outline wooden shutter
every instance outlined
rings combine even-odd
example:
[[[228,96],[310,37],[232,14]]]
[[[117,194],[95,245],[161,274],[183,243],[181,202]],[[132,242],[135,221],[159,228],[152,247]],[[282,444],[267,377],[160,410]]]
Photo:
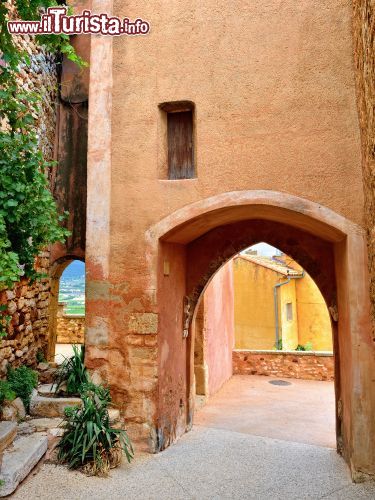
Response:
[[[167,115],[168,156],[168,179],[184,179],[195,177],[194,160],[193,129],[193,110],[168,112]]]

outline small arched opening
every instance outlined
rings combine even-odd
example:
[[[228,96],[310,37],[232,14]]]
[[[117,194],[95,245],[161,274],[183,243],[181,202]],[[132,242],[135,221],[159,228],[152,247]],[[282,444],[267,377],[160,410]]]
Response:
[[[83,259],[78,259],[72,256],[67,256],[56,261],[51,267],[51,294],[49,314],[49,333],[48,360],[60,363],[67,357],[72,354],[72,345],[84,345],[85,319],[85,264]]]

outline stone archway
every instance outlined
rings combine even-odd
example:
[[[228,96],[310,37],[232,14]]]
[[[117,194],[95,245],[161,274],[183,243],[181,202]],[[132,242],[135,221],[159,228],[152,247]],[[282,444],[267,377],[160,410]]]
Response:
[[[336,404],[338,448],[350,466],[354,480],[375,472],[375,453],[372,445],[375,435],[374,347],[370,322],[366,248],[364,231],[358,226],[328,209],[310,201],[282,193],[267,191],[242,191],[222,194],[185,207],[156,224],[148,233],[150,272],[157,290],[159,364],[155,438],[154,447],[156,451],[163,449],[191,426],[194,408],[192,401],[193,364],[192,360],[193,342],[191,332],[185,339],[184,332],[191,323],[192,314],[199,297],[216,271],[235,254],[254,243],[264,241],[283,250],[302,265],[318,285],[329,307],[333,321],[334,339],[336,358]]]
[[[47,361],[54,361],[55,351],[57,336],[57,320],[58,304],[60,280],[63,272],[73,261],[78,260],[84,263],[84,258],[80,255],[69,254],[56,259],[50,267],[50,286],[49,317],[49,327],[48,344]]]

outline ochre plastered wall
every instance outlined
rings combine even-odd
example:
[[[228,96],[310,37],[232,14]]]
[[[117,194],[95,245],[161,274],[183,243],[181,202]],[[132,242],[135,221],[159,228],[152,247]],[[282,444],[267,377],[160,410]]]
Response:
[[[304,345],[311,342],[313,350],[322,351],[333,351],[331,321],[327,307],[317,286],[308,274],[303,279],[295,281],[297,302],[298,330],[298,340],[299,344]]]
[[[304,345],[311,342],[313,350],[332,351],[332,329],[328,310],[321,292],[310,276],[305,271],[302,275],[302,267],[291,259],[287,257],[288,265],[301,273],[288,281],[285,267],[285,274],[278,273],[274,270],[254,262],[243,256],[238,256],[233,261],[234,300],[235,342],[236,349],[274,349],[276,345],[276,328],[274,294],[274,285],[285,283],[277,288],[277,298],[279,337],[282,341],[283,350],[294,350],[298,344]],[[292,311],[292,320],[287,319],[286,303],[291,303]]]
[[[265,267],[254,264],[243,258],[235,258],[233,262],[234,296],[235,347],[235,349],[273,349],[275,346],[275,312],[274,305],[273,288],[276,283],[283,280],[283,276]]]
[[[87,364],[96,376],[110,383],[114,398],[128,422],[130,436],[147,441],[153,451],[161,450],[192,425],[191,369],[192,337],[183,338],[183,298],[186,294],[195,303],[214,272],[229,258],[250,244],[266,240],[296,258],[315,279],[338,320],[333,330],[343,336],[336,362],[348,368],[341,388],[340,377],[336,377],[338,399],[342,398],[338,426],[345,456],[357,475],[375,471],[375,458],[355,420],[362,406],[361,422],[373,436],[374,424],[371,380],[367,377],[373,366],[367,316],[368,290],[361,285],[367,278],[362,234],[363,206],[359,135],[352,63],[351,8],[346,0],[322,0],[317,3],[288,1],[263,3],[245,2],[143,2],[114,2],[114,14],[134,18],[141,16],[153,24],[148,37],[130,38],[91,37],[90,98],[88,159],[87,272]],[[178,181],[159,180],[166,159],[161,143],[163,128],[158,103],[189,98],[196,106],[196,143],[197,179]],[[111,10],[112,1],[93,1],[94,11]],[[236,230],[225,228],[225,224],[244,224]],[[349,274],[358,273],[358,282],[350,282]],[[336,301],[336,271],[340,296]],[[353,349],[361,363],[353,364]],[[216,248],[210,248],[209,230]],[[259,224],[246,223],[258,216]],[[168,233],[167,228],[175,234],[175,240]]]

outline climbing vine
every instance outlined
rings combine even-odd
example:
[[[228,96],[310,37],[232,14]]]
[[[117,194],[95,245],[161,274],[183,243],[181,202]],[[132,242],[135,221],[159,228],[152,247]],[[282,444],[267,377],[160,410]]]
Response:
[[[49,189],[47,173],[54,163],[45,160],[40,149],[36,121],[41,109],[41,97],[34,92],[22,89],[16,79],[22,67],[31,65],[31,57],[7,31],[7,21],[12,15],[15,6],[18,19],[29,20],[36,20],[40,18],[42,10],[58,4],[56,0],[0,0],[0,182],[0,289],[11,287],[23,276],[32,280],[38,277],[34,267],[35,258],[44,247],[51,243],[64,240],[69,233],[61,224],[66,214],[58,214],[56,204]],[[35,43],[50,52],[63,54],[81,66],[85,64],[76,54],[66,35],[43,35],[35,37]]]

